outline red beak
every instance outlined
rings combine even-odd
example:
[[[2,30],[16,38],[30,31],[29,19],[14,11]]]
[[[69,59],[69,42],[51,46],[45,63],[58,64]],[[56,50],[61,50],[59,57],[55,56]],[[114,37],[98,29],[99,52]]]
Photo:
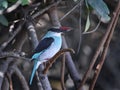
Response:
[[[67,31],[71,31],[73,29],[70,27],[62,26],[61,25],[60,30]]]

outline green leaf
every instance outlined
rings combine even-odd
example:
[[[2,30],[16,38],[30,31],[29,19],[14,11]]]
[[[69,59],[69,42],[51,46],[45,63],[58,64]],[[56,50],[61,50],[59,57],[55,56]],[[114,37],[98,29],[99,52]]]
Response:
[[[87,32],[90,27],[90,21],[89,14],[88,14],[86,23],[85,27],[85,31],[83,32]]]
[[[5,26],[8,26],[8,21],[4,15],[0,15],[0,23]]]
[[[7,1],[3,1],[2,4],[3,7],[6,8],[8,7],[8,2]]]
[[[0,0],[0,10],[3,10],[7,8],[8,6],[8,2],[6,0],[2,0],[1,2]]]
[[[21,3],[24,7],[24,5],[28,5],[29,4],[29,0],[21,0],[22,3]]]
[[[89,1],[85,0],[85,2],[88,12],[87,19],[85,27],[85,31],[83,32],[87,32],[90,27],[90,19],[89,14],[90,12],[88,2]]]
[[[109,15],[110,13],[110,12],[107,6],[103,0],[87,0],[89,4],[96,12],[96,14],[101,21],[105,23],[109,21],[110,19]],[[101,20],[101,18],[102,18],[102,19]]]

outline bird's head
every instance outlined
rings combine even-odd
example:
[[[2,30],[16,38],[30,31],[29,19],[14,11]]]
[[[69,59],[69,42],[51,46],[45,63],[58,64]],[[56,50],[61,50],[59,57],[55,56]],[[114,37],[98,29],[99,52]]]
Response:
[[[48,31],[56,32],[59,33],[71,31],[73,29],[70,27],[63,26],[61,27],[54,27],[49,29]]]

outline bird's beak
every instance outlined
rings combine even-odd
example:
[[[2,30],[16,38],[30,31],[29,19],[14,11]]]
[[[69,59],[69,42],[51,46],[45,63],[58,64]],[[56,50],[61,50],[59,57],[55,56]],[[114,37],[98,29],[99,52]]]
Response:
[[[72,28],[70,27],[63,26],[59,28],[61,29],[60,30],[64,31],[62,32],[67,32],[72,30]]]

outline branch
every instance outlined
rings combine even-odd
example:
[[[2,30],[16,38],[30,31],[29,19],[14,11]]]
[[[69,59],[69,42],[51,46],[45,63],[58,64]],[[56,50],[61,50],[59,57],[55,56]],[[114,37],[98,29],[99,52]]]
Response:
[[[8,78],[5,77],[3,82],[2,85],[1,90],[9,90],[9,85]]]
[[[111,27],[112,28],[114,23],[116,19],[116,17],[115,13],[112,14],[114,15],[108,27],[106,32],[99,45],[92,60],[88,69],[84,75],[81,83],[79,87],[79,90],[81,90],[81,89],[85,83],[94,65],[98,57],[98,56],[102,50],[106,41],[107,41],[109,35],[111,31]],[[118,11],[116,8],[115,12],[119,12]],[[116,11],[116,10],[117,10],[117,11]]]
[[[92,82],[90,86],[90,90],[93,90],[96,82],[99,74],[105,61],[105,59],[108,49],[109,45],[113,35],[113,33],[117,24],[119,18],[120,12],[120,0],[119,2],[115,12],[113,12],[113,14],[115,17],[113,25],[111,23],[112,26],[111,31],[108,37],[106,42],[105,43],[103,51],[101,57],[101,59],[96,68],[94,76]]]
[[[33,15],[32,14],[32,18],[36,18],[48,10],[52,7],[60,3],[61,0],[57,0],[57,1],[49,5],[45,8]]]
[[[61,64],[61,82],[62,90],[66,90],[64,80],[65,68],[65,53],[61,62],[62,66]]]
[[[0,46],[0,49],[1,51],[4,50],[7,46],[15,37],[21,30],[24,24],[24,21],[20,21],[20,24],[19,24],[17,29],[16,29],[11,37]]]
[[[35,49],[38,44],[38,41],[35,28],[32,23],[32,21],[31,23],[29,19],[26,23],[26,26],[28,30],[28,33],[29,39],[31,43],[33,48]]]
[[[74,53],[74,50],[72,49],[64,49],[62,50],[61,50],[54,55],[49,61],[50,63],[45,69],[43,72],[43,74],[46,74],[49,69],[56,60],[56,59],[66,52],[70,52]]]
[[[18,77],[21,84],[22,84],[23,90],[29,90],[28,84],[27,83],[24,77],[16,65],[11,65],[13,66],[10,66],[8,71],[10,71],[6,73],[10,74],[10,78],[9,76],[10,79],[14,73],[17,77]]]
[[[24,44],[27,39],[27,35],[25,30],[22,28],[23,30],[16,36],[16,40],[13,47],[14,47],[14,50],[18,52],[21,52]]]
[[[9,86],[10,90],[13,90],[13,85],[11,77],[11,73],[10,75],[7,71],[6,75],[9,82]]]
[[[9,65],[13,60],[12,58],[9,58],[5,61],[1,62],[0,69],[0,89],[1,89],[4,77],[5,77],[5,74],[7,70]]]
[[[72,13],[70,12],[73,12],[76,8],[80,6],[84,0],[80,0],[80,3],[79,1],[77,5],[76,5],[69,11],[63,16],[62,17],[61,19],[60,17],[60,21],[61,21],[65,18],[70,14]]]
[[[21,53],[11,52],[1,52],[0,55],[0,59],[3,58],[13,57],[14,58],[18,58],[22,60],[30,61],[30,59],[28,58],[26,58],[20,55],[23,53],[19,54]]]

